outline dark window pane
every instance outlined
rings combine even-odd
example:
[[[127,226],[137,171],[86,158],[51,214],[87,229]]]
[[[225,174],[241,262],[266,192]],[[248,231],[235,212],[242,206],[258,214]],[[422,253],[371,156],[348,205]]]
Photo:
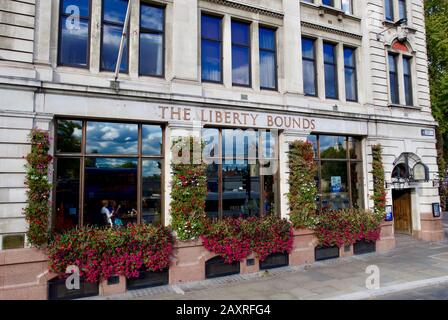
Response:
[[[304,92],[306,95],[310,95],[314,96],[317,95],[316,84],[315,64],[314,61],[304,60],[303,61],[303,74],[304,88]]]
[[[219,168],[218,164],[212,164],[207,167],[207,189],[206,206],[205,210],[208,217],[214,219],[218,218],[219,212]]]
[[[361,147],[362,149],[362,143],[360,139],[352,137],[349,137],[348,140],[349,155],[351,159],[361,160],[362,158],[362,152]]]
[[[399,7],[399,19],[403,19],[407,18],[407,17],[406,0],[400,0],[398,1]]]
[[[120,24],[124,24],[128,5],[128,1],[126,0],[103,0],[103,21],[119,23]]]
[[[55,228],[56,231],[61,231],[73,228],[77,226],[79,221],[79,203],[80,171],[80,159],[76,158],[60,158],[57,160],[56,183],[56,199]]]
[[[397,72],[396,59],[397,58],[393,55],[389,55],[388,57],[389,61],[389,71],[392,72]]]
[[[64,65],[81,66],[88,66],[89,31],[89,24],[88,20],[79,20],[79,23],[71,24],[74,20],[71,18],[65,17],[61,17],[59,53],[59,62]]]
[[[357,94],[356,73],[356,69],[349,68],[345,68],[345,79],[346,99],[349,101],[356,101],[357,99]]]
[[[327,63],[334,64],[335,62],[335,45],[327,43],[324,43],[324,62]]]
[[[68,152],[77,153],[81,152],[82,134],[82,121],[72,120],[58,120],[57,125],[57,152]]]
[[[223,164],[223,216],[238,216],[242,215],[246,217],[249,216],[258,216],[260,212],[259,203],[260,205],[260,187],[259,170],[258,166],[245,163],[246,164]]]
[[[307,141],[311,143],[313,145],[314,157],[315,158],[317,159],[318,157],[318,153],[317,140],[317,136],[315,135],[310,135],[309,137],[308,135]]]
[[[142,125],[142,153],[145,155],[162,155],[162,143],[163,145],[162,136],[162,127],[158,125]]]
[[[146,223],[159,224],[162,222],[161,219],[161,172],[162,164],[160,160],[142,160],[142,181],[143,185],[142,190],[142,221]]]
[[[268,28],[260,27],[259,32],[259,45],[260,49],[264,49],[274,51],[276,50],[276,43],[275,30]]]
[[[89,225],[110,226],[112,224],[118,226],[137,222],[137,171],[138,163],[137,159],[97,158],[87,158],[85,163],[86,167],[85,172],[85,183],[84,224]]]
[[[138,142],[138,125],[134,124],[106,123],[100,122],[87,122],[86,145],[86,152],[92,154],[137,154]]]
[[[322,192],[321,196],[322,202],[322,209],[326,210],[327,209],[338,210],[350,207],[349,194],[347,176],[347,162],[338,162],[322,161],[321,174],[322,172],[321,183],[321,188]]]
[[[141,28],[162,31],[164,30],[164,8],[153,6],[147,5],[142,3],[141,6],[140,24]]]
[[[63,0],[62,5],[62,10],[61,14],[64,14],[71,15],[79,12],[80,17],[89,17],[89,0]]]
[[[302,56],[303,58],[307,58],[313,60],[315,59],[314,46],[314,40],[305,38],[302,38]]]
[[[246,85],[250,85],[250,51],[248,47],[232,46],[232,80],[234,84]]]
[[[201,32],[202,38],[204,38],[216,40],[221,40],[221,36],[222,32],[221,25],[222,18],[205,15],[202,15],[201,20]]]
[[[17,249],[19,249],[24,248],[25,244],[25,238],[24,234],[15,234],[11,235],[3,235],[2,238],[2,250]]]
[[[344,63],[346,67],[355,67],[355,50],[350,48],[344,48]]]
[[[218,42],[206,40],[203,39],[202,42],[201,58],[202,64],[201,62],[202,68],[202,80],[209,81],[219,82],[222,80],[221,67],[221,42]]]
[[[271,175],[266,175],[262,178],[264,178],[264,183],[263,202],[263,206],[264,214],[276,214],[277,211],[276,206],[276,196],[277,182],[275,176]]]
[[[260,51],[260,84],[261,88],[265,88],[276,89],[276,62],[275,53],[266,51]]]
[[[399,88],[397,70],[397,59],[395,55],[389,54],[388,58],[389,62],[389,78],[390,84],[389,82],[391,98],[391,102],[395,104],[399,104],[400,102],[399,94],[398,90]]]
[[[107,71],[115,71],[116,64],[118,57],[120,42],[121,41],[123,26],[104,25],[103,28],[102,39],[101,62],[101,69]],[[127,40],[126,38],[124,43],[122,59],[120,67],[120,72],[127,72],[127,56],[128,52],[127,45]]]
[[[140,33],[140,51],[139,55],[140,73],[141,75],[156,76],[161,76],[163,73],[163,35],[159,34],[144,33]]]
[[[411,106],[415,103],[413,103],[412,82],[411,59],[412,58],[405,57],[404,56],[403,61],[404,85],[405,93],[406,105]]]
[[[394,21],[394,6],[393,1],[395,0],[384,0],[385,2],[385,14],[386,20],[390,21]]]
[[[333,65],[325,65],[325,83],[326,97],[329,98],[336,98],[338,97],[337,93],[336,78],[337,74],[336,73],[336,67]]]
[[[232,21],[231,34],[232,32],[232,44],[237,44],[247,46],[251,45],[250,44],[250,26],[249,24],[235,21]]]
[[[347,159],[346,148],[346,138],[339,136],[320,136],[319,140],[320,144],[320,157],[323,159]]]
[[[329,6],[334,6],[334,0],[322,0],[322,4]]]

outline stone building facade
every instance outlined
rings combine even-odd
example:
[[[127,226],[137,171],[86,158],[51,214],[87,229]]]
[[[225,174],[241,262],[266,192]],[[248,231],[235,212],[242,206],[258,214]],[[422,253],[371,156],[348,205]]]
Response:
[[[429,241],[443,239],[440,218],[433,216],[433,204],[440,202],[435,177],[437,169],[434,129],[437,125],[431,114],[427,65],[423,0],[314,1],[284,0],[130,0],[129,29],[120,72],[116,81],[114,70],[121,30],[125,20],[127,0],[0,0],[0,271],[0,291],[43,284],[45,260],[35,250],[27,248],[25,236],[27,227],[22,210],[26,203],[24,156],[31,150],[26,136],[34,126],[48,131],[56,139],[51,151],[55,158],[52,227],[58,226],[57,212],[61,212],[61,224],[71,219],[73,224],[94,223],[95,219],[89,216],[107,191],[103,185],[88,186],[99,169],[116,169],[112,163],[134,160],[136,184],[127,189],[135,199],[126,203],[127,209],[136,209],[136,222],[159,220],[167,226],[170,222],[170,145],[176,137],[215,129],[219,138],[227,129],[234,137],[248,129],[278,133],[274,153],[280,169],[271,179],[254,180],[258,187],[253,190],[260,203],[257,213],[263,212],[262,193],[272,192],[270,206],[283,217],[288,217],[288,172],[287,155],[289,142],[307,139],[314,143],[319,167],[320,207],[373,207],[371,198],[373,187],[371,145],[382,144],[386,175],[387,201],[394,211],[395,229]],[[223,174],[215,182],[217,199],[208,198],[210,214],[219,217],[241,209],[254,210],[232,193],[248,188],[239,181],[232,182],[228,173],[257,171],[249,166],[218,168]],[[80,188],[73,205],[57,187],[67,180],[62,169],[64,161],[76,166],[75,182],[67,188]],[[67,125],[76,127],[71,137],[81,145],[74,149],[59,146],[58,130]],[[29,261],[36,272],[26,280],[10,270]],[[135,133],[134,144],[121,135],[120,129]],[[145,142],[151,147],[154,140],[159,151],[145,153]],[[158,167],[145,177],[146,165]],[[95,188],[103,188],[102,195],[95,195]],[[392,231],[391,240],[385,247],[394,246]],[[234,202],[226,206],[227,196]],[[112,173],[121,182],[120,173]],[[103,134],[93,139],[95,131]],[[153,191],[145,195],[146,186]],[[66,203],[58,202],[58,194]]]

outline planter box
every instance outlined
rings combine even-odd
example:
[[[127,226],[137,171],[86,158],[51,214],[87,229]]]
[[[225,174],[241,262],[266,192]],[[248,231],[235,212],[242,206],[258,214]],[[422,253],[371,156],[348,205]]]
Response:
[[[88,283],[81,279],[80,284],[80,289],[76,290],[68,290],[66,286],[66,279],[56,278],[48,281],[48,300],[67,300],[83,298],[88,297],[95,296],[99,294],[99,287],[98,283]]]
[[[166,285],[169,283],[169,279],[168,270],[157,272],[141,271],[139,277],[134,279],[127,279],[126,286],[127,290],[134,290],[157,286]]]
[[[289,256],[289,265],[294,266],[314,263],[315,259],[315,254],[314,249],[318,242],[313,230],[303,229],[295,229],[293,233],[294,239],[293,249]]]
[[[364,239],[363,240],[357,241],[353,246],[353,250],[355,255],[365,254],[375,252],[376,250],[376,243],[374,242],[369,242]]]
[[[260,261],[260,265],[259,269],[262,270],[270,269],[288,266],[289,264],[289,254],[287,253],[275,253],[268,256],[265,261]]]
[[[231,264],[225,263],[223,257],[217,256],[205,262],[205,278],[207,279],[226,276],[232,275],[240,273],[240,262],[235,262]]]
[[[339,258],[340,254],[340,250],[339,247],[335,246],[327,247],[329,246],[319,246],[315,248],[315,260],[318,261],[326,260],[330,259]]]

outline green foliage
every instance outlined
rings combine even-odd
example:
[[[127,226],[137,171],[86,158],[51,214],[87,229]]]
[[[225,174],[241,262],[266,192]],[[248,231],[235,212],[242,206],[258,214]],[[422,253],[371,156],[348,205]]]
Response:
[[[289,155],[289,189],[288,198],[290,209],[290,220],[295,228],[313,228],[315,221],[317,190],[315,179],[317,173],[317,166],[314,160],[314,153],[312,144],[304,141],[296,141],[290,144]]]
[[[36,129],[33,129],[29,136],[31,144],[31,151],[26,157],[26,175],[25,184],[28,188],[27,195],[27,205],[24,211],[25,217],[29,227],[27,233],[28,242],[32,245],[38,247],[45,245],[49,239],[49,227],[50,203],[49,199],[51,190],[51,185],[48,179],[48,171],[52,158],[48,153],[50,146],[49,136],[47,132]]]
[[[382,159],[382,148],[380,144],[372,146],[372,162],[373,188],[373,194],[371,197],[374,202],[374,212],[379,216],[383,218],[385,217],[386,194],[385,187],[385,174]]]
[[[171,202],[170,206],[171,218],[171,224],[172,228],[176,233],[177,238],[184,241],[194,239],[203,233],[206,221],[205,206],[205,202],[207,194],[206,167],[205,163],[195,164],[191,158],[189,163],[171,164],[173,173],[172,178]],[[192,137],[187,137],[186,139],[175,141],[174,144],[178,147],[182,147],[186,150],[190,149],[190,154],[192,154],[194,144],[198,144],[202,146],[202,142]]]

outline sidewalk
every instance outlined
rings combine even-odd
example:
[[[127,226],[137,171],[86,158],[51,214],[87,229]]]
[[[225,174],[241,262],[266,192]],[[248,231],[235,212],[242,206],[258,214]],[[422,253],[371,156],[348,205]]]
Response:
[[[227,300],[328,299],[368,299],[400,291],[415,289],[431,285],[442,285],[448,283],[448,242],[430,243],[417,240],[408,236],[397,235],[397,248],[386,254],[370,254],[320,262],[308,266],[280,268],[249,275],[238,275],[191,283],[129,291],[125,294],[107,297],[96,297],[91,299],[170,299],[207,300],[220,299]],[[366,280],[369,275],[365,272],[368,265],[377,265],[380,270],[380,290],[368,290],[365,285]]]

